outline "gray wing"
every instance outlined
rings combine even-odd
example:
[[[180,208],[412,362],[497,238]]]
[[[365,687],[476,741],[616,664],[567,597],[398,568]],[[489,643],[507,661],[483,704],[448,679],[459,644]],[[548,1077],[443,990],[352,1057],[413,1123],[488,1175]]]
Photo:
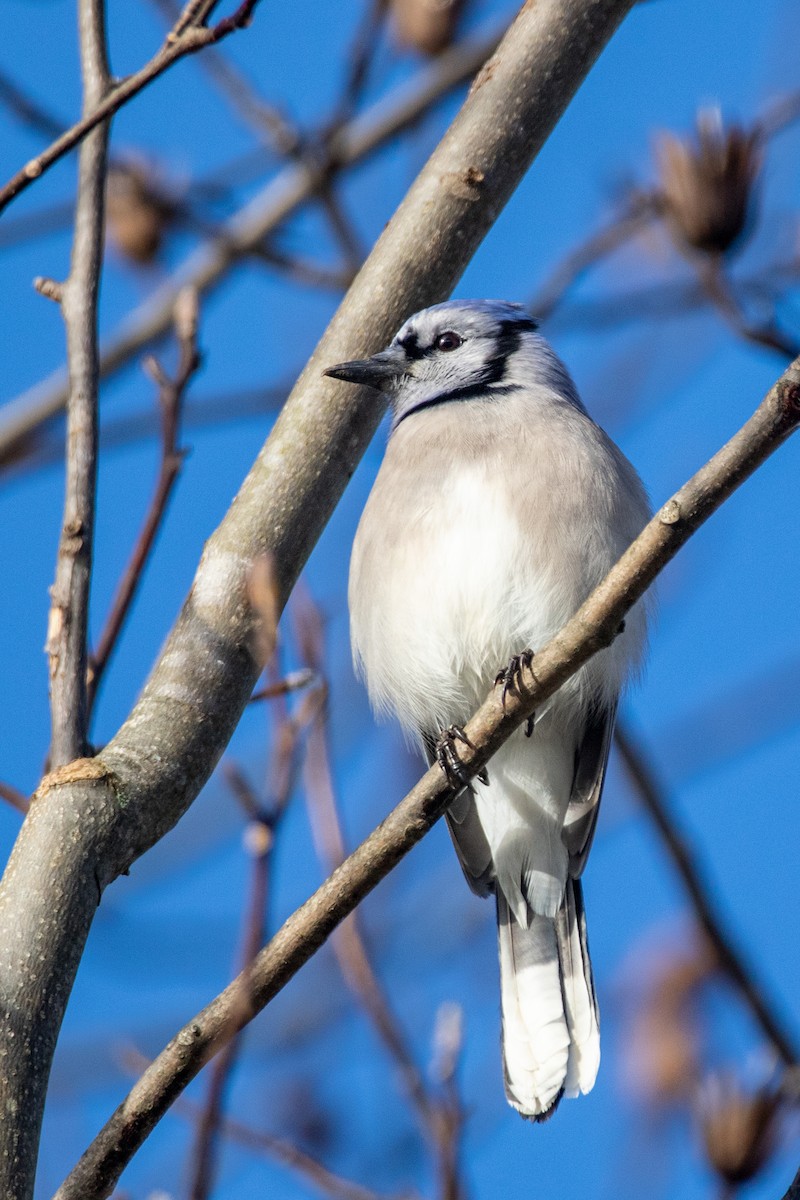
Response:
[[[616,704],[611,708],[601,710],[590,717],[581,743],[576,754],[576,764],[572,790],[561,838],[568,851],[570,876],[575,880],[581,876],[590,850],[595,831],[616,716]]]
[[[470,889],[479,896],[486,897],[493,892],[495,875],[490,848],[478,815],[472,790],[468,786],[456,795],[445,814],[448,827],[462,870]],[[430,734],[422,733],[427,757],[430,764],[434,763],[436,738]]]

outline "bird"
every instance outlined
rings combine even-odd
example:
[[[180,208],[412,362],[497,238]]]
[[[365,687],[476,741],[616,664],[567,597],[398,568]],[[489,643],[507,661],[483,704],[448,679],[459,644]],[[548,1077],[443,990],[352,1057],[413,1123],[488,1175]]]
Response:
[[[567,370],[523,306],[501,300],[454,300],[424,309],[406,320],[387,348],[370,357],[328,367],[327,376],[376,389],[389,399],[391,422],[385,454],[362,514],[352,548],[348,594],[353,658],[376,713],[393,715],[431,763],[437,759],[458,784],[458,745],[464,726],[494,685],[513,690],[521,668],[569,620],[647,523],[650,510],[644,486],[621,450],[589,416]],[[598,1006],[589,955],[581,878],[593,838],[620,693],[641,665],[646,639],[647,607],[640,601],[629,613],[615,640],[586,663],[494,754],[484,775],[461,783],[445,817],[466,882],[477,895],[495,898],[498,931],[504,1080],[508,1102],[525,1118],[543,1122],[563,1098],[589,1092],[596,1079],[600,1053]]]

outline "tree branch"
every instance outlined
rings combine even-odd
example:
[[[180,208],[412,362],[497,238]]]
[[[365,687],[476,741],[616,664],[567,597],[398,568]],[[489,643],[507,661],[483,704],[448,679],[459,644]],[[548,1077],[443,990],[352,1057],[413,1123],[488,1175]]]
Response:
[[[38,1130],[55,1039],[101,891],[171,828],[198,794],[228,741],[250,695],[262,661],[257,652],[257,617],[247,596],[252,563],[269,553],[275,565],[281,607],[379,422],[382,407],[373,394],[357,393],[321,376],[330,363],[358,357],[384,344],[409,312],[446,297],[633,0],[540,0],[524,7],[368,259],[300,379],[226,518],[207,542],[189,597],[133,712],[97,758],[77,762],[43,781],[16,843],[0,889],[0,942],[4,947],[4,970],[0,979],[0,1024],[9,1032],[0,1080],[0,1112],[20,1114],[19,1154],[0,1153],[0,1193],[9,1200],[29,1200]],[[53,905],[53,875],[57,876],[60,904]],[[392,846],[384,870],[402,852]],[[42,861],[52,868],[43,878]]]
[[[210,27],[195,23],[199,18],[179,21],[167,37],[159,51],[138,71],[110,87],[102,97],[96,97],[91,107],[85,108],[81,119],[52,142],[49,147],[31,160],[0,189],[0,213],[20,194],[67,153],[76,147],[91,131],[116,112],[181,58],[215,44],[233,32],[250,24],[258,0],[244,0],[233,14]]]
[[[220,284],[236,261],[251,253],[297,209],[315,197],[319,186],[319,172],[305,164],[288,166],[223,226],[220,237],[196,250],[154,296],[132,312],[102,350],[100,368],[102,377],[114,374],[143,348],[169,331],[176,297],[183,286],[194,286],[201,296]],[[497,46],[500,34],[495,31],[446,51],[435,64],[426,68],[412,84],[401,87],[387,100],[382,100],[338,132],[327,146],[336,172],[370,156],[393,137],[415,124],[432,106],[473,76]],[[8,404],[0,411],[0,461],[9,456],[17,443],[28,437],[38,426],[62,411],[68,392],[61,369]]]
[[[157,534],[165,515],[170,496],[180,473],[186,451],[179,447],[180,419],[184,394],[201,361],[197,345],[197,298],[192,289],[187,289],[176,303],[175,324],[179,348],[179,362],[175,377],[170,379],[155,360],[150,360],[149,370],[159,387],[158,402],[161,420],[161,459],[155,489],[140,532],[113,599],[111,607],[96,648],[90,659],[87,684],[87,705],[90,719],[101,680],[120,635],[136,593]]]
[[[97,451],[97,410],[99,375],[97,328],[97,307],[102,269],[105,185],[109,126],[106,122],[84,141],[80,155],[74,238],[69,279],[56,291],[66,327],[69,385],[65,502],[54,584],[52,588],[46,650],[49,660],[51,723],[50,765],[57,768],[85,754],[87,746],[88,710],[86,686],[88,618],[93,547]],[[79,28],[85,112],[94,111],[108,93],[110,82],[106,52],[103,0],[80,0]]]
[[[688,539],[731,494],[800,425],[800,357],[786,371],[742,429],[666,503],[569,622],[536,655],[515,692],[502,699],[503,687],[496,686],[465,728],[467,743],[459,749],[463,765],[470,778],[483,768],[502,743],[584,663],[614,640],[627,613]],[[401,803],[288,920],[252,963],[248,978],[255,1011],[268,1004],[358,904],[425,835],[445,811],[453,793],[440,767],[433,765]],[[235,1031],[238,979],[216,998],[173,1038],[129,1093],[56,1194],[54,1200],[98,1200],[109,1195],[121,1171],[183,1089]]]
[[[695,864],[691,850],[669,815],[666,799],[652,768],[621,722],[616,729],[615,740],[626,770],[643,806],[653,822],[690,898],[696,919],[715,952],[719,966],[739,993],[765,1036],[786,1067],[796,1065],[800,1059],[792,1036],[769,1006],[763,993],[742,959],[713,901],[712,896]]]

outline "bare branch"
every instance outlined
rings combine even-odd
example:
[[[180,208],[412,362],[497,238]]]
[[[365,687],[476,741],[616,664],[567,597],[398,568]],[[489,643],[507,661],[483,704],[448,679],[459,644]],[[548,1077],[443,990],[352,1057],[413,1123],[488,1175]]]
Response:
[[[75,227],[70,274],[63,287],[48,281],[41,289],[60,303],[66,328],[70,395],[67,416],[66,494],[55,578],[52,588],[46,651],[49,659],[51,726],[50,766],[59,767],[86,754],[89,710],[86,687],[88,618],[93,547],[97,449],[97,412],[99,377],[97,325],[97,306],[102,269],[105,183],[109,126],[106,121],[87,138],[80,152]],[[94,111],[108,93],[110,82],[106,51],[103,0],[80,0],[79,25],[85,113]]]
[[[748,342],[776,352],[784,359],[796,357],[800,350],[800,341],[792,338],[778,327],[774,319],[761,323],[753,322],[744,310],[726,273],[723,261],[718,256],[706,256],[694,260],[694,265],[706,295],[735,334]]]
[[[179,299],[176,314],[176,331],[179,347],[179,362],[174,378],[168,378],[158,364],[150,363],[159,387],[158,401],[161,420],[161,455],[159,471],[153,495],[141,529],[114,596],[111,607],[95,651],[91,656],[88,671],[87,696],[88,712],[90,717],[103,675],[116,645],[136,594],[148,559],[165,516],[170,496],[179,476],[186,453],[179,445],[180,422],[184,393],[201,362],[197,344],[197,294],[189,289]],[[188,318],[180,310],[181,303],[191,306],[194,315]]]
[[[201,295],[219,285],[240,257],[251,253],[297,209],[314,197],[319,187],[319,172],[302,164],[287,167],[224,225],[221,236],[192,254],[166,286],[133,312],[107,343],[101,356],[101,376],[113,375],[145,346],[163,336],[171,326],[174,303],[181,286],[195,286]],[[331,141],[328,150],[338,171],[368,157],[392,138],[412,126],[436,103],[473,76],[497,46],[501,32],[495,31],[464,43],[443,54],[437,62],[421,71],[417,78],[343,128]],[[4,406],[0,414],[0,461],[8,457],[16,444],[64,408],[67,390],[61,370]]]
[[[388,1196],[374,1191],[332,1172],[318,1160],[286,1139],[255,1128],[237,1119],[223,1116],[220,1122],[221,1132],[230,1140],[254,1152],[265,1155],[288,1169],[296,1172],[309,1184],[331,1200],[413,1200],[405,1196]],[[184,1095],[176,1102],[175,1111],[185,1115],[195,1122],[200,1118],[201,1107]],[[145,1069],[149,1061],[137,1054],[135,1064],[137,1071]]]
[[[401,1025],[374,968],[360,926],[359,915],[357,910],[348,916],[335,931],[332,938],[333,949],[346,983],[372,1025],[395,1067],[423,1134],[434,1152],[442,1200],[458,1200],[463,1191],[459,1175],[457,1150],[461,1119],[460,1105],[453,1104],[452,1071],[448,1078],[444,1096],[440,1097],[428,1085],[414,1058]],[[308,814],[317,855],[326,871],[331,873],[343,863],[346,851],[333,784],[328,747],[327,708],[325,703],[311,727],[307,741],[304,770]],[[306,592],[303,598],[294,605],[297,639],[303,658],[318,675],[324,674],[322,617]]]
[[[98,97],[92,107],[85,110],[81,119],[53,141],[49,147],[30,161],[0,189],[0,212],[61,158],[79,144],[89,132],[115,113],[178,60],[216,43],[235,31],[249,25],[258,0],[244,0],[231,16],[210,27],[195,23],[194,19],[179,22],[167,37],[161,49],[138,71],[110,87],[102,97]]]
[[[29,799],[23,792],[9,784],[0,781],[0,798],[7,802],[18,811],[23,814],[27,813],[29,806]]]
[[[575,615],[537,655],[520,680],[519,690],[502,698],[502,687],[495,687],[465,728],[467,742],[460,750],[463,768],[471,778],[484,767],[500,745],[590,657],[613,642],[628,611],[682,546],[721,504],[781,445],[800,424],[800,357],[787,369],[746,424],[660,510]],[[253,962],[249,977],[255,1008],[265,1007],[354,908],[441,817],[453,795],[439,765],[432,767],[382,824],[357,848],[304,905],[293,914]],[[231,1034],[230,1026],[239,984],[235,981],[172,1039],[119,1107],[56,1194],[56,1200],[97,1200],[108,1195],[127,1162],[193,1077]]]
[[[240,1050],[243,1027],[254,1015],[250,978],[253,963],[264,940],[267,916],[267,901],[272,855],[278,830],[293,793],[297,775],[300,742],[315,719],[321,702],[319,691],[307,695],[294,715],[285,714],[277,728],[268,779],[271,796],[269,806],[260,805],[241,772],[234,768],[226,771],[226,777],[249,819],[247,841],[253,860],[250,895],[244,919],[240,1000],[231,1017],[235,1031],[213,1063],[205,1102],[198,1123],[192,1158],[192,1172],[189,1195],[191,1200],[207,1200],[212,1188],[216,1169],[218,1138],[222,1126],[225,1093]]]
[[[4,104],[18,119],[46,138],[57,138],[64,132],[65,124],[38,101],[25,92],[22,87],[3,72],[0,75],[0,103]]]
[[[667,800],[651,766],[627,729],[620,722],[616,730],[615,739],[627,772],[641,802],[658,831],[668,855],[679,875],[691,902],[697,921],[714,950],[719,966],[736,989],[764,1034],[787,1068],[800,1061],[794,1039],[771,1008],[763,991],[754,978],[752,971],[744,962],[714,903],[710,890],[704,881],[686,839],[682,836],[669,812]]]
[[[529,303],[530,311],[540,319],[545,319],[560,305],[571,288],[597,263],[640,233],[658,213],[657,201],[651,196],[643,194],[632,199],[628,207],[607,226],[592,235],[567,255],[541,287]]]

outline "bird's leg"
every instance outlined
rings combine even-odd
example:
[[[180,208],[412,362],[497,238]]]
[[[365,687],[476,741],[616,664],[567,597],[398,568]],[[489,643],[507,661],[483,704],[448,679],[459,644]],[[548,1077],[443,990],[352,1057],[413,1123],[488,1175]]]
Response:
[[[509,692],[516,692],[519,696],[522,671],[524,669],[530,669],[534,658],[534,652],[530,649],[526,649],[522,653],[512,656],[507,666],[498,673],[495,680],[495,686],[502,686],[502,704],[505,709],[506,699]],[[535,717],[535,712],[527,718],[525,729],[525,736],[530,737],[533,732]]]
[[[452,724],[442,731],[434,747],[436,760],[451,786],[462,788],[468,786],[470,782],[470,777],[464,769],[456,747],[456,742],[459,741],[474,750],[474,745],[461,726]],[[477,773],[477,777],[484,785],[489,783],[488,773],[484,769]]]

